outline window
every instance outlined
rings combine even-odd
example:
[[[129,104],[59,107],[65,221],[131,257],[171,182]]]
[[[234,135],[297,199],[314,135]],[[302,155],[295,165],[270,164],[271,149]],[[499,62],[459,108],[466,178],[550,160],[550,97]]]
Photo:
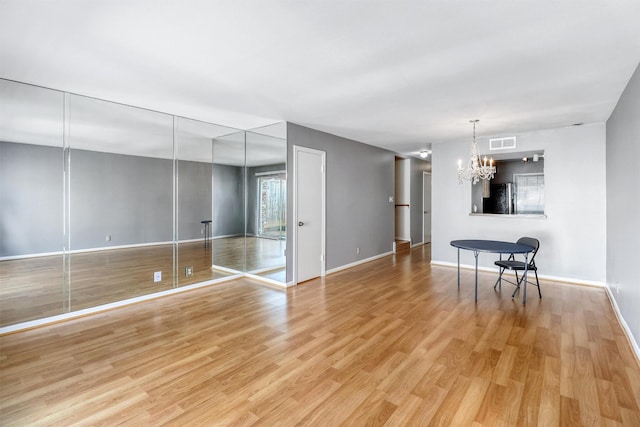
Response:
[[[515,192],[515,214],[544,214],[544,173],[532,173],[530,174],[514,174]]]
[[[258,207],[258,236],[275,239],[284,239],[286,234],[286,175],[282,172],[278,172],[257,176],[259,206]]]

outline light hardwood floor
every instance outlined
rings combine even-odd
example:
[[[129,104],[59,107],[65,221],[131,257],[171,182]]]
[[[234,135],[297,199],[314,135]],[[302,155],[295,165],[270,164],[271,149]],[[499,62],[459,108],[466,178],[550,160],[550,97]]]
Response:
[[[456,289],[456,269],[429,265],[429,246],[413,249],[410,254],[384,258],[305,283],[284,293],[243,279],[200,289],[50,326],[0,337],[0,425],[241,425],[442,425],[446,426],[553,425],[640,425],[640,369],[602,289],[542,282],[543,300],[532,292],[525,308],[519,298],[512,300],[507,285],[498,293],[492,289],[496,274],[480,273],[479,301],[473,304],[473,272],[463,271],[461,292]]]

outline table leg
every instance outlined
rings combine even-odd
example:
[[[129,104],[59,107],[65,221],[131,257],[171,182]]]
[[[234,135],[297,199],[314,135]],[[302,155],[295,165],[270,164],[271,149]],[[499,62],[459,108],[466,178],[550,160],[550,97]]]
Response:
[[[460,288],[460,249],[459,247],[457,253],[458,259],[457,264],[458,282],[458,292]]]
[[[479,252],[475,251],[474,250],[475,262],[475,301],[477,304],[477,299],[478,281],[478,256]]]
[[[524,253],[525,261],[525,265],[523,281],[524,281],[523,298],[523,305],[526,305],[526,295],[527,281],[528,261],[528,253]]]

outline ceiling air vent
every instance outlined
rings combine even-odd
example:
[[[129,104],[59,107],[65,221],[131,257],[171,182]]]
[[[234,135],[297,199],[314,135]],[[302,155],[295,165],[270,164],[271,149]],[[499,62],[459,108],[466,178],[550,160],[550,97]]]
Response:
[[[489,141],[489,146],[490,150],[494,150],[515,149],[516,147],[516,136],[511,137],[497,138],[491,138]]]

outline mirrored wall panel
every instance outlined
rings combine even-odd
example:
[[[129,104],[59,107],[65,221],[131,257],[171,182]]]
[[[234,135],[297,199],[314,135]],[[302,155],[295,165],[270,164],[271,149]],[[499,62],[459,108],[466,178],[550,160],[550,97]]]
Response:
[[[63,108],[64,102],[63,93],[0,79],[0,326],[60,314],[68,310],[63,275]]]
[[[249,274],[271,281],[285,282],[286,186],[286,125],[267,126],[250,132],[102,100],[0,79],[0,288],[0,327],[111,304],[192,284],[210,284]]]
[[[242,258],[243,253],[242,238],[238,247],[221,244],[218,240],[229,235],[242,237],[243,231],[241,227],[229,228],[229,223],[243,216],[241,200],[242,192],[238,193],[241,170],[231,175],[237,182],[231,187],[224,185],[227,169],[214,164],[214,154],[217,138],[226,138],[232,134],[235,152],[241,164],[244,160],[244,134],[234,129],[189,119],[178,118],[176,124],[177,182],[177,234],[177,280],[179,286],[209,281],[241,272],[243,265],[229,265],[225,268],[223,258]],[[234,257],[229,251],[239,251],[238,255]]]
[[[244,184],[245,168],[245,131],[219,136],[213,140],[213,187],[212,202],[213,216],[216,220],[212,225],[213,268],[222,271],[245,271],[245,229],[244,225],[245,211],[245,188]]]
[[[69,95],[68,108],[68,145],[70,149],[69,188],[69,230],[71,311],[82,309],[173,288],[173,116],[82,96]]]
[[[246,236],[246,254],[247,272],[284,283],[286,279],[286,199],[286,127],[284,123],[274,125],[248,131],[246,135],[246,191],[247,195]]]

